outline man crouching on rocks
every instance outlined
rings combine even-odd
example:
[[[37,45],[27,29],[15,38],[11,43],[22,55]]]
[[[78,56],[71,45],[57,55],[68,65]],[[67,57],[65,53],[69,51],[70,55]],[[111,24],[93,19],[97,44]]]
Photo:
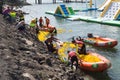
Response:
[[[25,29],[25,24],[24,20],[23,20],[19,22],[16,26],[19,31],[25,31],[26,27]]]
[[[58,39],[54,37],[54,34],[51,34],[50,38],[49,38],[45,41],[46,47],[47,45],[48,51],[55,53],[53,52],[58,53],[58,49],[62,46],[63,42],[62,42]],[[54,48],[53,41],[57,44],[56,47],[55,46]]]

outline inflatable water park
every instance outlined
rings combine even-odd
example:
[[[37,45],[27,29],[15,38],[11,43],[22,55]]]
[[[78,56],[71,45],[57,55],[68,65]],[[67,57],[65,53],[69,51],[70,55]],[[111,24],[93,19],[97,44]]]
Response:
[[[67,7],[66,5],[62,4],[57,7],[55,11],[47,11],[46,14],[49,14],[60,17],[65,18],[68,20],[73,21],[80,20],[88,22],[92,22],[97,23],[108,25],[116,26],[120,26],[120,0],[106,0],[97,10],[100,10],[100,15],[96,17],[87,16],[76,14],[75,9],[74,11],[72,7]],[[92,10],[96,10],[97,9],[95,8],[89,7],[91,8],[85,9],[88,11]],[[86,10],[81,10],[81,11],[85,11]],[[90,4],[92,4],[91,2]]]
[[[90,0],[88,4],[88,1],[85,2],[87,6],[88,5],[90,6],[85,9],[74,10],[72,7],[69,7],[63,4],[62,4],[58,6],[57,7],[54,13],[54,11],[46,11],[46,14],[51,14],[52,15],[61,17],[66,18],[70,18],[71,16],[75,16],[77,14],[75,12],[82,11],[82,12],[85,11],[97,10],[97,8],[95,6],[93,9],[92,4],[93,6],[92,0]],[[79,15],[77,15],[77,16],[78,16]]]

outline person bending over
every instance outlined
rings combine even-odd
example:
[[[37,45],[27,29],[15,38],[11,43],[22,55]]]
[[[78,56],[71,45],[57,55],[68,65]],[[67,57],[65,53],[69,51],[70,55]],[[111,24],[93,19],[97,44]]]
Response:
[[[67,52],[68,54],[68,60],[72,61],[71,62],[71,69],[73,69],[73,65],[75,61],[76,63],[76,71],[78,67],[78,59],[75,51],[69,51]]]

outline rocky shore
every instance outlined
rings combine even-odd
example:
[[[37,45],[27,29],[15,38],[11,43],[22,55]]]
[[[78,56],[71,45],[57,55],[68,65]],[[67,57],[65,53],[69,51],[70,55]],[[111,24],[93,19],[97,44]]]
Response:
[[[48,52],[47,48],[46,48],[45,44],[39,41],[38,41],[37,37],[28,30],[25,32],[19,32],[14,25],[12,25],[8,23],[3,19],[2,15],[0,15],[0,69],[0,80],[81,80],[80,78],[86,75],[80,70],[79,70],[75,72],[70,69],[70,67],[63,63],[52,53]]]

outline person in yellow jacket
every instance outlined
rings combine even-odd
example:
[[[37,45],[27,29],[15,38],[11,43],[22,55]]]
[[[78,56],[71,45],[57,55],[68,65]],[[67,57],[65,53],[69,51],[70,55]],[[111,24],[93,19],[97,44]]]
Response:
[[[24,20],[24,16],[23,11],[19,10],[17,12],[17,16],[19,17],[19,21],[20,21]]]
[[[31,31],[35,31],[35,28],[38,27],[37,22],[37,18],[36,18],[32,20],[31,19],[30,25],[30,29]]]
[[[9,14],[10,16],[10,22],[12,23],[16,21],[16,13],[13,9],[12,12],[11,10]]]
[[[24,16],[21,12],[21,15],[18,17],[20,17],[20,21],[24,20]]]

